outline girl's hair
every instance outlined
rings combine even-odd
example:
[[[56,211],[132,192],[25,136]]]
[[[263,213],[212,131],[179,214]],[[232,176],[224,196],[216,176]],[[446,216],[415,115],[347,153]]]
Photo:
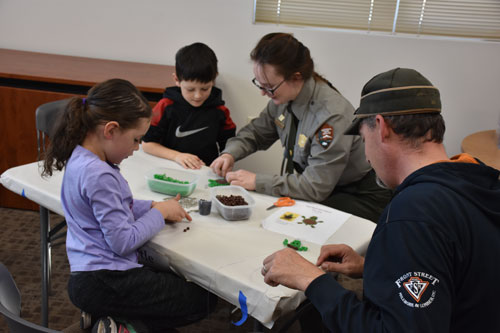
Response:
[[[261,65],[267,64],[271,65],[276,69],[277,73],[281,75],[287,80],[291,78],[298,71],[304,80],[306,80],[312,77],[317,81],[323,81],[336,91],[338,91],[330,82],[314,71],[314,63],[311,57],[309,49],[296,39],[292,34],[284,33],[270,33],[262,37],[250,54],[251,60]]]
[[[135,128],[140,118],[151,118],[152,111],[148,101],[136,87],[128,81],[120,79],[110,79],[94,86],[88,92],[88,96],[84,98],[76,97],[72,98],[64,111],[58,117],[51,132],[49,145],[45,155],[42,176],[51,176],[54,169],[62,170],[77,145],[82,143],[88,133],[96,129],[98,125],[111,121],[117,121],[121,130]]]

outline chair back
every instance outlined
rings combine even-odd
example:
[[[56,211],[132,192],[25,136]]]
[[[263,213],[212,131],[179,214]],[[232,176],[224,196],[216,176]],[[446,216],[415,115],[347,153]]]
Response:
[[[20,293],[11,275],[6,266],[2,263],[0,263],[0,304],[13,314],[20,315],[21,307],[21,300]]]
[[[10,332],[19,333],[40,333],[38,332],[56,333],[60,331],[54,330],[40,326],[25,320],[20,317],[21,309],[21,298],[20,293],[11,274],[3,263],[0,263],[0,311],[4,317],[8,325]]]
[[[63,99],[43,104],[39,106],[36,110],[36,121],[37,137],[38,159],[39,160],[43,151],[44,153],[45,151],[46,144],[45,139],[46,137],[50,137],[52,129],[60,113],[64,111],[70,100],[71,99]]]
[[[71,99],[72,98],[66,98],[68,99],[58,100],[40,105],[36,110],[37,147],[38,152],[37,161],[40,161],[45,155],[47,144],[45,138],[52,135],[53,128],[58,118],[65,110]],[[66,231],[60,230],[66,226],[66,222],[64,219],[51,230],[50,223],[50,216],[46,215],[46,221],[42,217],[42,208],[46,213],[46,209],[40,206],[41,218],[41,223],[47,227],[47,233],[42,236],[42,253],[45,253],[45,257],[42,255],[42,285],[50,290],[51,256],[51,247],[57,244],[53,243],[53,241],[66,235]],[[42,306],[48,302],[46,298],[48,296],[43,288],[42,293]],[[42,312],[46,311],[44,315],[48,313],[48,309],[43,309]],[[44,317],[43,322],[47,319]]]

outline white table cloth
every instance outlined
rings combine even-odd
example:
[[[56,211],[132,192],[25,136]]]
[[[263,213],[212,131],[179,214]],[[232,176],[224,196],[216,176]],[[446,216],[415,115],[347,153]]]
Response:
[[[296,308],[305,298],[304,293],[281,286],[271,287],[264,283],[260,272],[264,258],[274,252],[284,247],[283,241],[286,236],[266,230],[261,227],[261,222],[274,211],[265,210],[276,201],[275,197],[250,192],[256,203],[250,219],[242,221],[226,221],[213,209],[209,216],[201,216],[196,212],[190,213],[193,219],[192,223],[183,222],[167,224],[141,251],[141,258],[157,266],[170,266],[179,274],[209,290],[238,307],[240,290],[247,298],[248,314],[261,322],[264,326],[271,328],[274,322],[279,316]],[[32,163],[7,170],[0,176],[0,183],[8,189],[25,197],[58,214],[63,215],[60,197],[60,188],[62,180],[62,172],[57,172],[50,178],[44,179],[40,176],[38,163]],[[131,157],[123,161],[120,167],[123,175],[128,182],[135,198],[142,199],[163,200],[167,195],[150,191],[144,177],[148,170],[159,167],[183,169],[176,163],[149,155],[140,150]],[[326,243],[346,243],[361,253],[365,252],[376,224],[352,215],[329,239]],[[199,170],[185,170],[201,175],[196,188],[190,196],[199,199],[211,199],[207,180],[217,178],[207,166]],[[309,250],[299,253],[314,264],[319,254],[320,246],[313,243],[303,243]]]

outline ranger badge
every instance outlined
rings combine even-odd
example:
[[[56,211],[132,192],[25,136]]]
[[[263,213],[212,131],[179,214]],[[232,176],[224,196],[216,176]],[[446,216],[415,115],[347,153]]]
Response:
[[[284,120],[285,118],[283,114],[282,113],[279,117],[274,119],[275,124],[282,129],[284,129],[285,125],[284,124]]]

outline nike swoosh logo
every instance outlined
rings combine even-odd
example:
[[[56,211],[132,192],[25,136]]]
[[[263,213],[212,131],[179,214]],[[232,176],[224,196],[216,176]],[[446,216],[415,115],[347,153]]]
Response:
[[[203,130],[209,127],[207,126],[202,128],[186,131],[180,131],[180,127],[179,125],[176,129],[175,135],[179,138],[188,136],[194,134]]]

